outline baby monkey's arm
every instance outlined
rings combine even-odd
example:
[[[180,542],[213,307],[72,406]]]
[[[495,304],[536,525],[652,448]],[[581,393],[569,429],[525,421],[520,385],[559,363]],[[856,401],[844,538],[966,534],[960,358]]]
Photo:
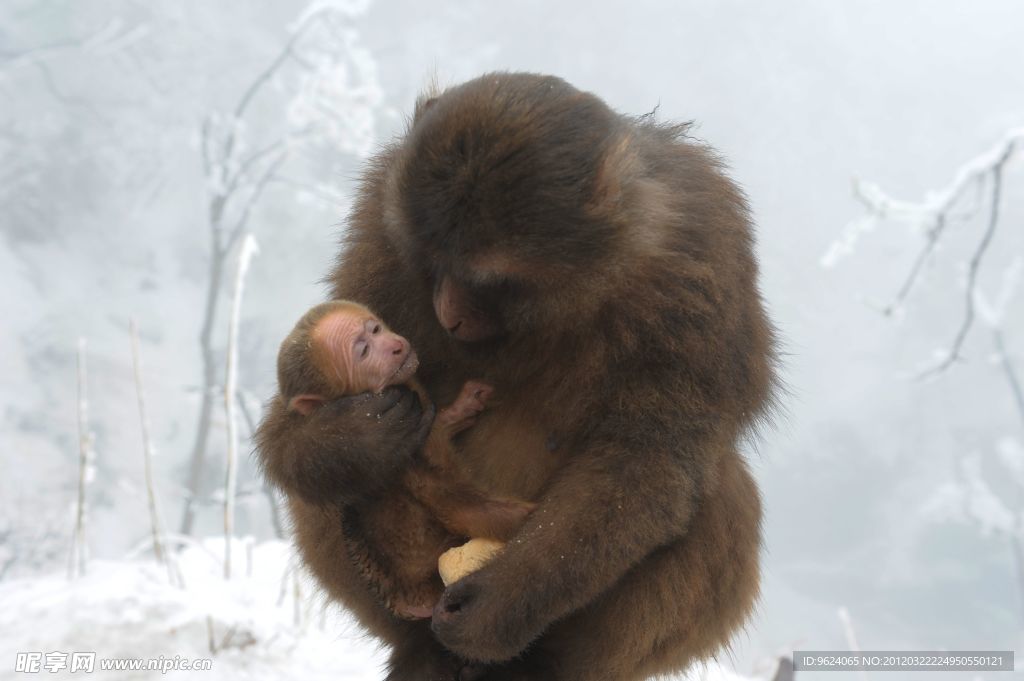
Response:
[[[527,515],[533,510],[534,504],[518,500],[497,498],[486,494],[468,481],[454,459],[453,436],[471,427],[479,414],[483,412],[493,393],[493,387],[478,381],[467,381],[454,402],[438,413],[424,449],[424,458],[429,466],[413,468],[407,480],[413,494],[433,512],[449,531],[456,535],[506,540],[516,533]]]

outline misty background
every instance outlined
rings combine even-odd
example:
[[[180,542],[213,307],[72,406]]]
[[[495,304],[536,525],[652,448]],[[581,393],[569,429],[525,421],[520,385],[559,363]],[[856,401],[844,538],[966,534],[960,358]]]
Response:
[[[1024,6],[1012,0],[969,3],[857,1],[556,3],[417,2],[402,0],[174,2],[9,0],[0,5],[0,582],[21,590],[37,579],[67,573],[81,487],[77,349],[84,338],[90,455],[85,487],[84,543],[90,560],[147,559],[151,527],[129,326],[135,320],[153,456],[154,494],[167,535],[221,536],[228,434],[223,385],[233,284],[243,237],[250,233],[259,245],[247,272],[238,333],[238,480],[234,535],[264,542],[277,537],[271,499],[253,468],[247,423],[274,389],[276,347],[303,310],[320,301],[364,159],[403,128],[418,90],[435,74],[442,84],[457,83],[493,69],[552,73],[601,96],[620,112],[698,122],[694,134],[717,148],[748,195],[757,224],[763,294],[784,341],[785,410],[749,456],[765,498],[764,594],[756,616],[722,661],[742,674],[766,675],[765,661],[797,649],[1024,650],[1024,405],[1016,378],[1024,373],[1024,294],[1016,284],[1024,252],[1024,123]],[[28,625],[9,614],[0,621],[0,641]],[[925,206],[893,206],[871,192],[874,185],[887,196]],[[0,678],[15,653],[0,647]],[[963,328],[957,361],[944,365]],[[941,191],[959,187],[946,206]]]

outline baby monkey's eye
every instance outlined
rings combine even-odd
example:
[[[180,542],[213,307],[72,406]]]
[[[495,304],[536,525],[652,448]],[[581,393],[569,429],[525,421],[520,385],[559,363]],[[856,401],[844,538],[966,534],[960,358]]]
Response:
[[[375,324],[372,329],[372,333],[374,334],[378,334],[381,330],[381,325],[379,324]]]
[[[368,344],[364,344],[363,347],[361,354],[360,353],[361,358],[365,358],[368,356],[369,348]]]

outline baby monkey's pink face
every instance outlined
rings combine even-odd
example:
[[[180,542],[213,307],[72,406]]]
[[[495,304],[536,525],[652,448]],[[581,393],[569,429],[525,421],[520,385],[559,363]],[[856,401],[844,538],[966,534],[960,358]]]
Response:
[[[355,310],[340,310],[327,315],[317,323],[312,333],[314,352],[331,385],[344,394],[355,394],[368,391],[379,392],[388,386],[404,383],[412,377],[418,367],[417,356],[407,340],[391,331],[372,314]]]

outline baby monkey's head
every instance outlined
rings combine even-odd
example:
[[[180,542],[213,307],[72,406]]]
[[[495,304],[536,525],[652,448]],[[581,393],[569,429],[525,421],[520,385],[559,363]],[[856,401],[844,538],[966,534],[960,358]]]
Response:
[[[337,300],[318,305],[305,314],[282,344],[278,358],[279,390],[289,409],[307,415],[327,400],[369,391],[378,393],[388,386],[405,383],[412,377],[418,366],[418,358],[406,339],[392,332],[366,307],[349,301]]]

